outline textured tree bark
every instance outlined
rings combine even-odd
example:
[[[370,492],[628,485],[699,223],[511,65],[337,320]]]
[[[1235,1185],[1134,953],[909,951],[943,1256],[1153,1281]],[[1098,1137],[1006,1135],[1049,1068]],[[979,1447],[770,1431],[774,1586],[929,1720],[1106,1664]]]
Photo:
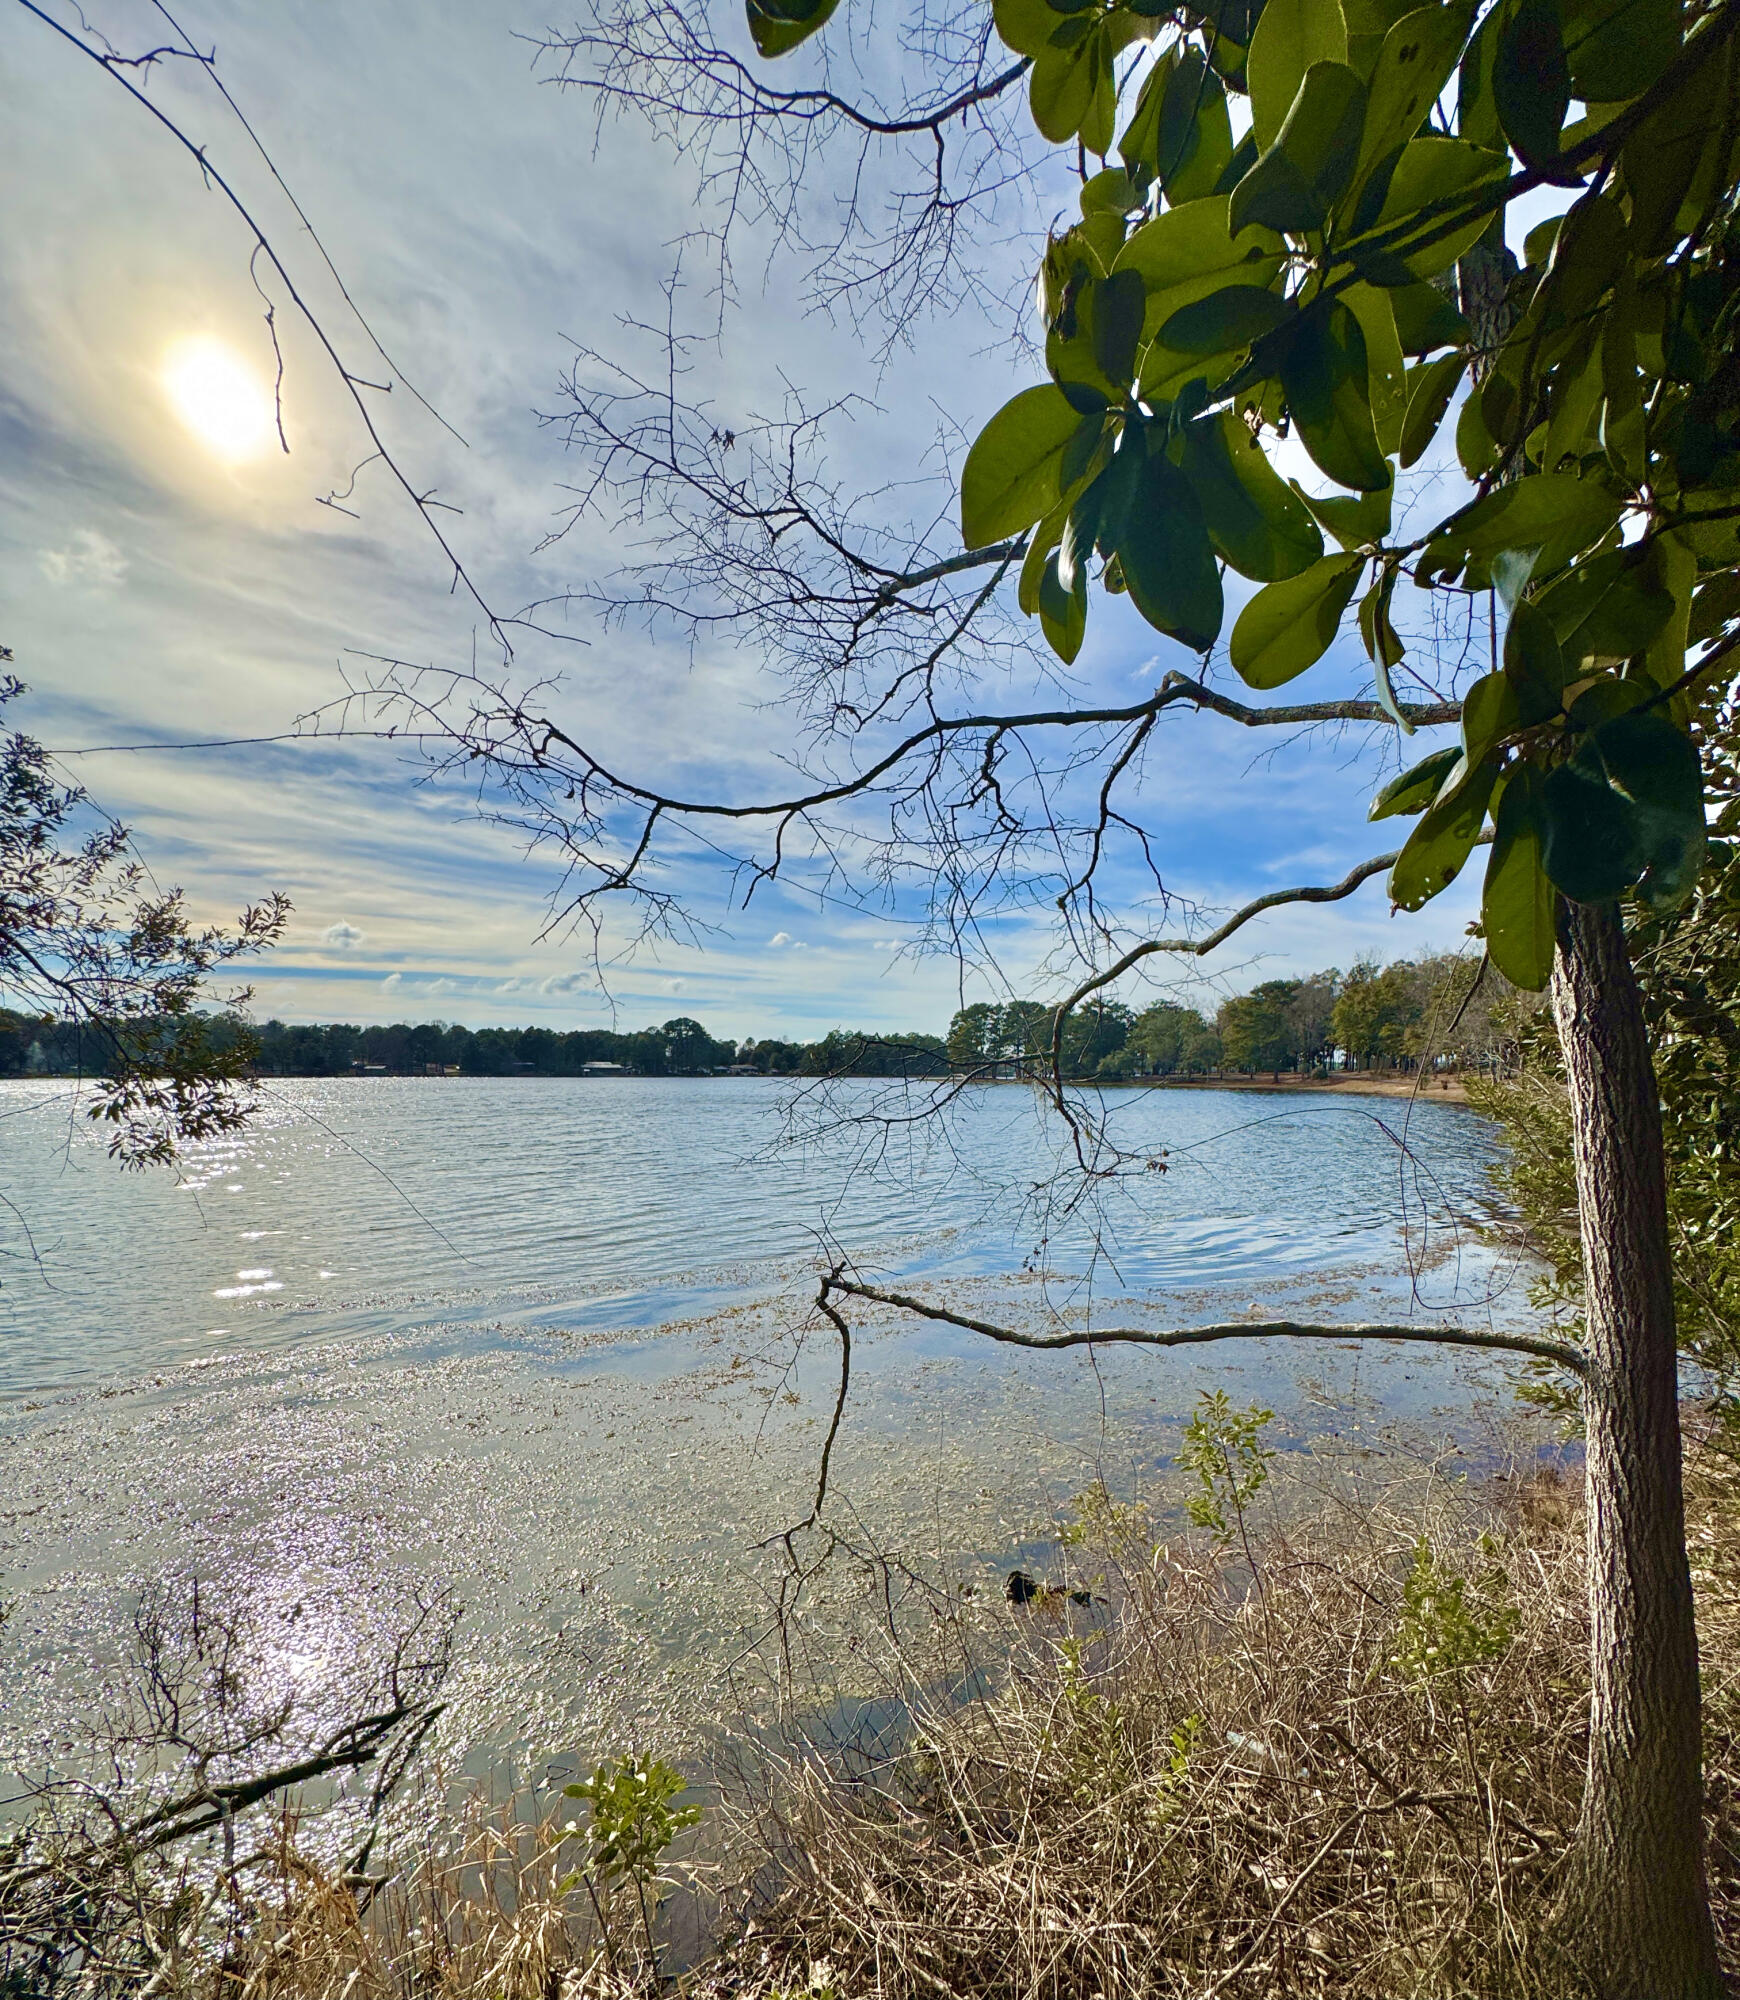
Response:
[[[1640,999],[1616,908],[1563,904],[1551,999],[1569,1084],[1585,1275],[1589,1373],[1586,1381],[1588,1578],[1592,1625],[1592,1689],[1587,1780],[1565,1899],[1564,1941],[1603,2000],[1703,2000],[1726,1992],[1716,1961],[1703,1857],[1699,1672],[1684,1528],[1675,1335],[1659,1100]]]

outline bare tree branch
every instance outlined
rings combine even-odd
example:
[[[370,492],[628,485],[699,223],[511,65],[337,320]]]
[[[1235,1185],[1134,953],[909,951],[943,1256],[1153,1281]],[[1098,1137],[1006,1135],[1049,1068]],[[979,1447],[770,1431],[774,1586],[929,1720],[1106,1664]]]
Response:
[[[1554,1363],[1581,1377],[1587,1372],[1587,1361],[1579,1349],[1563,1341],[1459,1327],[1426,1327],[1389,1323],[1310,1323],[1287,1320],[1232,1321],[1160,1332],[1127,1328],[1072,1330],[1050,1335],[1030,1334],[958,1313],[909,1295],[867,1285],[835,1270],[823,1281],[823,1297],[835,1290],[972,1332],[1003,1344],[1044,1351],[1113,1345],[1174,1348],[1238,1339],[1275,1338],[1298,1340],[1368,1340],[1459,1347],[1520,1354]]]

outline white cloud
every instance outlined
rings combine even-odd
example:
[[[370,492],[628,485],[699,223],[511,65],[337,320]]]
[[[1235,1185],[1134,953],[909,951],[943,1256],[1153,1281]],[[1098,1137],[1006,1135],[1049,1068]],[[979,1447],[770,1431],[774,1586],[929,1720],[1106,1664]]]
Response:
[[[592,983],[590,975],[582,972],[570,972],[551,976],[541,982],[539,990],[546,995],[564,995],[587,989]]]
[[[768,947],[774,949],[789,946],[792,942],[790,935],[783,930],[779,930],[768,941]]]
[[[324,935],[324,941],[330,946],[340,949],[348,949],[362,942],[366,936],[362,930],[346,921],[339,921],[328,928]]]
[[[494,990],[497,995],[511,995],[521,991],[531,982],[524,982],[517,977],[507,979],[498,983]]]
[[[402,983],[402,974],[395,972],[386,976],[382,981],[382,985],[385,990],[391,991],[399,988]]]
[[[118,546],[100,531],[88,528],[75,530],[67,548],[40,551],[41,572],[57,587],[76,586],[91,590],[102,591],[118,588],[125,579],[129,565]]]
[[[455,989],[456,981],[445,977],[439,977],[429,983],[427,990],[431,995],[448,992]]]

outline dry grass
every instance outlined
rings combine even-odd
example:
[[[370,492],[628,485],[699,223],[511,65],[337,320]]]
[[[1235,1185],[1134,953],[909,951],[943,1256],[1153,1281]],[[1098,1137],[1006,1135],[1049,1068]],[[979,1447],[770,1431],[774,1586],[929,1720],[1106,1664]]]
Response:
[[[571,1879],[559,1824],[479,1811],[367,1889],[341,1883],[300,1857],[294,1820],[282,1818],[217,1938],[189,1946],[154,1991],[201,2000],[598,2000],[675,1986],[694,1994],[896,2000],[1143,2000],[1315,1996],[1565,1995],[1575,1986],[1539,1960],[1539,1942],[1580,1797],[1586,1636],[1578,1500],[1572,1484],[1541,1475],[1479,1492],[1425,1476],[1405,1504],[1323,1492],[1241,1535],[1158,1542],[1146,1522],[1096,1508],[1074,1558],[1099,1602],[1083,1610],[1062,1597],[988,1614],[980,1598],[937,1620],[931,1642],[887,1647],[882,1735],[850,1746],[796,1736],[728,1790],[701,1831],[717,1935],[693,1972],[651,1968],[639,1914],[622,1886],[602,1905]],[[1705,1660],[1713,1888],[1730,1957],[1740,1943],[1740,1488],[1731,1463],[1701,1447],[1692,1458],[1692,1532]]]
[[[996,1693],[965,1705],[916,1699],[911,1748],[868,1783],[843,1780],[836,1759],[794,1757],[770,1789],[751,1836],[776,1857],[760,1932],[737,1962],[765,1982],[851,1995],[1120,2000],[1125,1996],[1383,1996],[1566,1993],[1575,1983],[1541,1961],[1540,1937],[1581,1793],[1586,1632],[1577,1495],[1565,1482],[1541,1477],[1494,1494],[1435,1487],[1415,1508],[1333,1506],[1253,1544],[1256,1572],[1205,1545],[1158,1547],[1131,1522],[1102,1551],[1114,1616],[1099,1635],[1037,1629]],[[1731,1952],[1740,1911],[1734,1876],[1740,1637],[1734,1619],[1736,1484],[1707,1455],[1695,1485],[1694,1538],[1702,1587],[1715,1885]]]

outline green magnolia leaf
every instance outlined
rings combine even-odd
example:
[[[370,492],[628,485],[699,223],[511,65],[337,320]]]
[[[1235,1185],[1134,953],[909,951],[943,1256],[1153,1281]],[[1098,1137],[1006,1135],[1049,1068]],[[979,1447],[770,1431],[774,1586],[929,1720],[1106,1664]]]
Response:
[[[1142,465],[1117,544],[1117,555],[1131,600],[1149,624],[1196,652],[1206,652],[1218,637],[1224,612],[1221,580],[1201,508],[1188,478],[1158,452]]]
[[[1052,511],[1033,529],[1018,581],[1018,605],[1025,616],[1036,616],[1039,609],[1039,591],[1049,558],[1059,545],[1068,517],[1068,506],[1060,506]]]
[[[1092,108],[1099,77],[1097,38],[1090,35],[1069,48],[1049,46],[1034,58],[1029,85],[1029,104],[1034,123],[1045,138],[1058,145],[1076,136]]]
[[[1637,881],[1645,863],[1645,849],[1632,803],[1608,784],[1604,766],[1591,741],[1573,759],[1550,772],[1542,785],[1540,808],[1544,868],[1556,887],[1574,902],[1593,903],[1612,901]]]
[[[1247,131],[1234,149],[1226,167],[1218,178],[1211,192],[1217,195],[1229,195],[1254,165],[1259,155],[1254,131]]]
[[[1514,0],[1501,25],[1493,71],[1493,90],[1501,125],[1515,152],[1530,167],[1549,173],[1556,165],[1572,89],[1558,0]]]
[[[1061,24],[1062,13],[1050,5],[1048,0],[993,0],[993,20],[998,35],[1009,48],[1022,55],[1036,56],[1050,44],[1051,37]]]
[[[1566,676],[1564,660],[1550,616],[1539,604],[1525,601],[1517,603],[1511,612],[1504,644],[1504,675],[1517,696],[1522,726],[1528,727],[1552,717],[1560,712]]]
[[[1156,129],[1156,172],[1169,203],[1175,205],[1212,194],[1234,155],[1230,118],[1224,86],[1195,47],[1183,50],[1165,80]]]
[[[1367,818],[1374,821],[1393,816],[1420,813],[1432,803],[1450,773],[1463,760],[1460,746],[1451,745],[1434,752],[1386,785],[1374,799]]]
[[[1600,328],[1592,325],[1579,329],[1573,349],[1555,370],[1549,394],[1549,422],[1537,456],[1543,470],[1558,470],[1567,458],[1580,461],[1586,453],[1599,447],[1599,418],[1603,402],[1604,384]]]
[[[1400,463],[1404,469],[1413,466],[1428,448],[1439,429],[1468,363],[1465,354],[1451,354],[1423,363],[1409,371],[1407,400],[1400,440]]]
[[[1540,991],[1547,985],[1554,964],[1556,896],[1543,864],[1539,771],[1526,763],[1509,774],[1496,812],[1494,841],[1483,887],[1482,918],[1488,951],[1493,963],[1512,984],[1526,991]]]
[[[1288,407],[1308,453],[1324,474],[1344,486],[1368,492],[1389,486],[1392,472],[1378,445],[1370,404],[1365,340],[1358,319],[1337,299],[1301,315],[1282,352],[1279,372]]]
[[[1064,451],[1083,422],[1054,384],[1047,383],[1021,392],[992,417],[969,450],[961,481],[961,522],[964,547],[974,550],[1019,533],[1041,519],[1060,500],[1059,471]]]
[[[1343,62],[1319,60],[1308,68],[1279,134],[1231,194],[1231,224],[1235,232],[1253,222],[1280,231],[1298,233],[1320,229],[1351,180],[1358,159],[1366,107],[1366,88],[1357,74]]]
[[[1218,416],[1188,424],[1183,433],[1183,470],[1197,496],[1213,546],[1232,568],[1246,577],[1267,582],[1295,576],[1322,557],[1322,539],[1308,512],[1272,469],[1263,448],[1233,411],[1222,411]]]
[[[1057,553],[1057,576],[1062,589],[1067,592],[1075,592],[1085,576],[1100,527],[1103,505],[1107,498],[1107,478],[1103,474],[1077,500],[1067,514]]]
[[[1103,470],[1118,434],[1108,412],[1102,412],[1098,416],[1082,418],[1063,448],[1058,470],[1059,495],[1066,498]]]
[[[1573,667],[1589,658],[1627,659],[1645,652],[1673,615],[1675,598],[1660,586],[1637,550],[1613,549],[1584,560],[1558,579],[1539,599],[1539,608],[1549,619],[1564,657]]]
[[[1682,0],[1564,0],[1564,44],[1573,94],[1588,103],[1608,104],[1633,99],[1652,85],[1679,51],[1683,34]]]
[[[1497,745],[1521,726],[1521,711],[1516,691],[1502,670],[1479,677],[1470,687],[1463,700],[1461,726],[1463,753],[1470,767],[1480,764]]]
[[[1522,548],[1502,551],[1492,557],[1488,565],[1492,583],[1506,610],[1507,618],[1513,614],[1523,599],[1540,556],[1540,548]]]
[[[1450,518],[1434,534],[1423,553],[1416,574],[1423,587],[1441,576],[1453,576],[1465,562],[1490,558],[1506,550],[1533,548],[1541,550],[1537,573],[1550,574],[1617,525],[1624,503],[1592,480],[1558,473],[1533,475],[1494,490]]]
[[[1133,380],[1137,348],[1142,331],[1146,301],[1145,287],[1139,273],[1125,269],[1095,283],[1092,288],[1092,321],[1091,336],[1094,358],[1102,374],[1115,385],[1126,386]]]
[[[1143,190],[1159,176],[1160,150],[1160,125],[1169,83],[1178,66],[1177,52],[1169,49],[1155,59],[1117,145],[1130,181]],[[1046,6],[1046,0],[1037,0],[1037,4]]]
[[[1170,208],[1133,231],[1114,260],[1113,271],[1135,270],[1142,278],[1149,297],[1144,332],[1151,339],[1162,323],[1178,310],[1233,282],[1267,288],[1280,271],[1285,246],[1274,233],[1250,228],[1235,238],[1229,225],[1229,197],[1217,194]]]
[[[1389,244],[1387,255],[1399,271],[1417,279],[1430,279],[1454,264],[1484,233],[1493,211],[1479,206],[1480,197],[1490,190],[1494,210],[1508,170],[1505,155],[1457,139],[1430,135],[1412,139],[1403,149],[1392,173],[1384,205],[1371,234]],[[1477,213],[1446,234],[1446,213],[1458,196],[1475,205]]]
[[[1546,324],[1562,324],[1587,317],[1617,280],[1626,263],[1628,247],[1626,218],[1618,202],[1608,195],[1591,192],[1576,202],[1566,214],[1556,234],[1540,300]]]
[[[1648,907],[1659,910],[1675,907],[1690,895],[1704,862],[1707,837],[1702,772],[1698,751],[1686,733],[1657,710],[1635,710],[1603,724],[1592,737],[1611,785],[1632,803],[1644,854],[1644,867],[1636,888]]]
[[[821,29],[837,8],[840,0],[747,0],[746,11],[749,28],[758,53],[769,58],[785,54]]]
[[[1396,574],[1393,568],[1386,568],[1381,578],[1362,598],[1359,617],[1362,639],[1373,665],[1379,704],[1405,734],[1415,734],[1415,726],[1403,712],[1390,678],[1391,670],[1405,658],[1405,650],[1389,614]]]
[[[1182,356],[1237,352],[1288,321],[1294,308],[1279,294],[1247,285],[1232,284],[1176,311],[1161,327],[1156,338],[1163,347]],[[1119,272],[1121,278],[1135,279],[1139,298],[1142,285],[1134,272]]]
[[[1483,16],[1464,52],[1458,70],[1457,130],[1465,140],[1487,149],[1503,149],[1504,139],[1493,88],[1493,70],[1502,16],[1496,7]]]
[[[1148,295],[1143,331],[1150,344],[1142,358],[1139,383],[1142,396],[1152,401],[1171,401],[1184,381],[1204,372],[1201,358],[1173,353],[1154,338],[1160,326],[1179,310],[1233,283],[1264,289],[1272,284],[1281,269],[1284,244],[1273,232],[1252,227],[1235,239],[1229,229],[1229,198],[1219,194],[1172,208],[1133,231],[1115,259],[1114,273],[1132,269],[1141,275]]]
[[[1349,287],[1340,297],[1358,321],[1365,341],[1369,398],[1375,433],[1381,450],[1388,455],[1399,449],[1406,404],[1406,366],[1388,293],[1363,282]]]
[[[1394,482],[1374,492],[1353,496],[1313,496],[1295,480],[1291,488],[1315,520],[1346,550],[1366,549],[1381,543],[1390,531],[1394,493]]]
[[[1124,167],[1104,168],[1089,178],[1082,186],[1078,199],[1085,221],[1100,215],[1114,215],[1120,218],[1141,205],[1141,196]]]
[[[1646,545],[1638,581],[1650,594],[1652,607],[1667,604],[1667,614],[1644,650],[1644,669],[1659,688],[1666,689],[1679,680],[1685,671],[1690,609],[1697,576],[1697,557],[1676,533],[1654,536]],[[1690,695],[1682,695],[1677,721],[1690,721]]]
[[[1420,819],[1392,867],[1388,887],[1391,903],[1405,910],[1417,910],[1450,885],[1458,875],[1482,830],[1489,800],[1498,775],[1497,765],[1487,762],[1471,765],[1459,759],[1462,775],[1451,782]]]
[[[1389,28],[1370,76],[1366,120],[1354,182],[1363,202],[1371,200],[1371,220],[1382,208],[1390,176],[1405,144],[1414,137],[1456,66],[1467,36],[1473,8],[1466,5],[1432,5],[1411,11]],[[1356,226],[1362,226],[1359,208],[1355,209]]]
[[[1403,354],[1423,357],[1440,347],[1460,345],[1473,338],[1470,326],[1443,291],[1430,284],[1416,282],[1387,290]]]
[[[1287,579],[1268,584],[1249,601],[1235,623],[1229,649],[1233,666],[1248,685],[1265,690],[1285,684],[1315,663],[1334,640],[1342,616],[1355,591],[1364,559],[1358,555],[1342,554],[1323,557],[1307,569]]]
[[[1062,581],[1058,555],[1054,552],[1044,563],[1039,584],[1037,606],[1043,635],[1057,657],[1066,665],[1074,662],[1085,635],[1087,612],[1087,576],[1085,566],[1077,570],[1073,588]]]
[[[1628,135],[1621,150],[1621,173],[1631,203],[1630,232],[1635,255],[1646,258],[1666,252],[1679,234],[1679,219],[1713,141],[1719,142],[1730,113],[1732,42],[1696,69],[1686,83],[1659,105]]]
[[[1470,481],[1482,481],[1496,466],[1502,450],[1488,430],[1484,420],[1483,401],[1479,395],[1470,395],[1464,400],[1457,422],[1455,437],[1458,461]]]
[[[1266,0],[1249,44],[1246,78],[1251,100],[1253,128],[1259,151],[1265,151],[1275,142],[1311,65],[1321,62],[1346,63],[1348,30],[1338,0]]]
[[[1610,720],[1647,705],[1655,692],[1645,681],[1605,673],[1583,685],[1570,704],[1567,712],[1573,727],[1591,733]]]
[[[1113,23],[1131,19],[1126,13],[1105,17],[1105,26],[1092,39],[1093,89],[1079,128],[1081,143],[1086,152],[1105,158],[1110,152],[1115,129],[1117,100],[1114,50],[1109,29]]]

